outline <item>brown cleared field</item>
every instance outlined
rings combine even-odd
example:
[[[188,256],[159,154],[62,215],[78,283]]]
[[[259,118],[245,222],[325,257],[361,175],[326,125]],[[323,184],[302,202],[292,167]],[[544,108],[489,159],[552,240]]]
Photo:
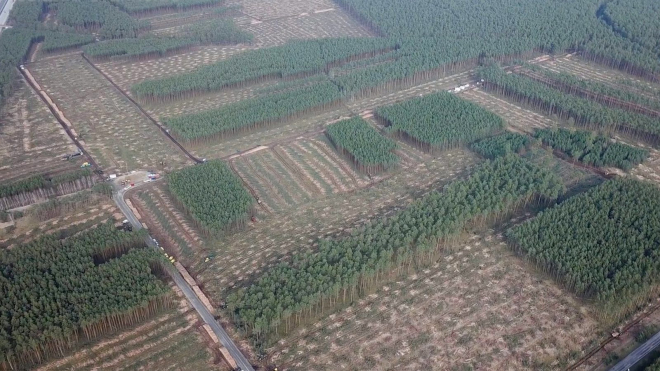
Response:
[[[161,161],[168,168],[175,168],[188,164],[187,160],[179,153],[172,143],[168,141],[150,121],[145,117],[106,80],[79,56],[74,54],[38,62],[29,66],[37,81],[56,103],[71,122],[87,150],[107,173],[148,168],[162,168]]]
[[[516,103],[512,103],[502,98],[477,88],[460,93],[461,97],[471,101],[497,114],[505,120],[510,130],[523,133],[533,134],[534,130],[554,127],[558,126],[558,122],[530,109],[524,108],[520,105]]]
[[[253,20],[248,24],[240,26],[255,36],[255,44],[261,47],[267,47],[282,44],[291,39],[308,39],[338,37],[367,37],[374,36],[365,28],[352,18],[340,8],[336,6],[330,1],[323,1],[318,4],[297,2],[301,9],[309,9],[306,7],[314,5],[313,9],[293,15],[274,19],[269,19],[262,21]]]
[[[263,21],[288,17],[297,16],[306,13],[312,13],[337,8],[334,2],[330,0],[278,0],[265,4],[261,1],[257,0],[240,0],[227,2],[230,4],[236,4],[241,5],[241,12],[256,20]]]
[[[495,370],[532,369],[560,369],[565,367],[596,339],[597,323],[589,316],[589,309],[574,300],[551,281],[539,278],[532,268],[513,255],[497,233],[490,232],[472,235],[465,244],[445,254],[435,264],[417,273],[399,279],[337,313],[297,331],[269,349],[270,361],[287,370],[332,370],[336,369],[401,370],[433,369],[438,370],[472,369]]]
[[[228,58],[235,54],[255,48],[252,46],[245,45],[225,46],[210,45],[210,46],[197,47],[185,52],[168,57],[138,62],[133,62],[121,60],[112,61],[94,64],[107,75],[123,90],[129,92],[132,85],[147,79],[156,79],[192,71],[193,70],[202,66],[214,63]]]
[[[76,147],[64,131],[47,107],[27,84],[21,79],[16,82],[17,88],[15,93],[11,96],[0,114],[0,182],[4,183],[9,182],[37,174],[46,173],[54,174],[69,171],[76,170],[84,160],[72,161],[63,160],[62,156],[76,152]]]
[[[195,311],[189,308],[186,300],[180,300],[178,308],[170,310],[135,327],[119,333],[107,336],[101,340],[85,345],[84,349],[44,365],[36,370],[42,371],[96,369],[111,370],[225,370],[218,357],[211,349],[201,330],[201,324]],[[173,285],[172,290],[177,290]]]

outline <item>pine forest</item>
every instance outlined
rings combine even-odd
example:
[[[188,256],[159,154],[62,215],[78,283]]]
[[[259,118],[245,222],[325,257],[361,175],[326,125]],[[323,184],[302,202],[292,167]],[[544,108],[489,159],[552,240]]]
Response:
[[[213,160],[208,162],[179,170],[168,175],[167,181],[169,189],[181,206],[194,220],[203,231],[210,234],[225,231],[230,228],[243,226],[251,217],[254,200],[248,191],[243,186],[240,180],[225,163],[219,160]]]
[[[541,213],[534,219],[510,230],[507,235],[515,248],[578,295],[593,300],[600,310],[603,317],[608,320],[617,320],[645,302],[655,291],[660,275],[660,214],[660,190],[654,185],[630,179],[614,179],[584,193],[573,197],[557,206]]]
[[[442,92],[406,101],[395,105],[379,108],[376,112],[377,117],[386,122],[388,131],[409,141],[428,152],[436,152],[458,147],[493,134],[503,129],[504,121],[498,116],[473,103],[446,92]]]
[[[353,161],[354,165],[363,171],[371,173],[382,171],[396,165],[398,161],[398,156],[392,152],[397,148],[395,142],[390,139],[383,136],[373,127],[361,118],[357,117],[330,125],[326,130],[326,134],[337,150],[347,156]]]
[[[566,153],[570,157],[586,164],[598,167],[604,167],[613,166],[628,171],[634,166],[644,161],[648,156],[648,151],[630,146],[622,143],[613,142],[601,135],[597,135],[591,132],[585,131],[573,131],[561,129],[553,129],[537,130],[535,134],[536,138],[542,141],[542,143]]]
[[[143,249],[145,233],[117,231],[111,222],[64,240],[46,236],[14,249],[0,251],[0,292],[3,299],[0,303],[0,353],[3,369],[13,369],[17,367],[38,363],[51,356],[60,355],[80,340],[95,338],[99,336],[142,321],[170,304],[170,289],[157,277],[164,272],[160,255],[149,249]]]

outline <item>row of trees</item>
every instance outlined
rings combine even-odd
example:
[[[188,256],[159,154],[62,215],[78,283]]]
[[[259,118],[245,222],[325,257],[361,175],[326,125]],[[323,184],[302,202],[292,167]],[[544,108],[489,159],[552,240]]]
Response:
[[[32,42],[36,38],[33,31],[28,29],[14,28],[2,31],[2,37],[0,37],[0,69],[0,105],[4,104],[13,90],[13,83],[17,75],[17,66],[23,62],[28,52]]]
[[[57,17],[63,24],[71,26],[79,30],[98,30],[100,35],[105,38],[113,38],[137,37],[140,31],[148,27],[148,22],[139,21],[133,18],[109,2],[105,1],[89,1],[68,0],[56,3],[57,11]]]
[[[469,179],[454,182],[446,187],[443,192],[433,192],[413,203],[395,216],[377,221],[353,232],[350,237],[333,240],[321,240],[317,252],[294,256],[292,262],[281,264],[267,272],[250,286],[230,295],[227,302],[237,324],[258,339],[280,330],[287,331],[300,322],[340,303],[350,301],[368,291],[392,273],[404,271],[424,262],[432,261],[437,250],[459,237],[470,220],[477,225],[500,218],[512,210],[544,197],[553,200],[562,192],[563,186],[557,176],[512,154],[481,165]]]
[[[482,139],[471,144],[470,149],[483,156],[490,159],[493,159],[504,156],[510,153],[520,153],[531,146],[532,140],[526,135],[510,132],[506,132],[498,135]]]
[[[548,79],[563,86],[565,91],[571,94],[582,95],[579,91],[586,91],[595,95],[594,99],[605,104],[616,107],[621,105],[607,98],[611,97],[621,101],[654,109],[660,111],[660,100],[593,80],[583,79],[571,74],[563,72],[557,72],[531,64],[522,62],[522,66],[526,69],[533,71]]]
[[[607,182],[587,192],[571,198],[558,206],[541,213],[534,219],[510,230],[507,234],[515,247],[547,272],[553,275],[572,291],[594,301],[607,319],[616,320],[647,300],[659,282],[660,270],[660,191],[655,185],[624,178],[618,178]]]
[[[155,11],[181,11],[195,8],[215,6],[222,4],[226,1],[224,0],[108,0],[114,5],[118,7],[122,10],[130,14],[139,15],[146,15]]]
[[[94,187],[90,190],[84,190],[69,196],[65,197],[54,198],[34,206],[28,210],[28,214],[32,216],[36,219],[42,222],[65,214],[69,214],[77,210],[81,210],[88,206],[99,202],[100,199],[108,196],[102,186],[107,185],[107,183],[101,183],[98,187]]]
[[[342,98],[337,86],[330,82],[324,82],[311,86],[247,100],[216,109],[193,114],[163,119],[163,123],[173,130],[173,135],[182,140],[190,142],[195,141],[202,141],[222,137],[229,136],[249,130],[259,126],[272,123],[301,114],[311,109],[330,105]]]
[[[573,131],[565,129],[545,129],[535,131],[535,137],[539,139],[545,144],[553,148],[564,152],[572,158],[589,165],[600,167],[614,166],[627,171],[634,166],[644,161],[648,156],[648,151],[630,146],[625,144],[612,142],[605,136],[586,131]]]
[[[133,86],[131,90],[133,94],[140,99],[147,101],[153,100],[158,101],[183,98],[193,96],[197,94],[221,89],[230,86],[235,86],[271,78],[281,78],[304,74],[321,72],[330,65],[394,47],[392,43],[386,40],[367,38],[362,39],[350,38],[324,39],[300,41],[292,41],[282,46],[245,52],[215,64],[203,67],[193,72],[162,79],[146,81]]]
[[[499,93],[513,98],[550,114],[556,113],[563,118],[573,118],[577,124],[594,129],[618,130],[645,140],[655,143],[660,142],[660,124],[658,120],[645,115],[620,109],[610,108],[590,100],[565,94],[545,84],[520,75],[507,73],[496,65],[487,66],[478,70],[478,77],[485,80],[484,86]]]
[[[94,36],[89,34],[83,34],[62,32],[50,31],[43,31],[42,33],[44,40],[41,46],[41,50],[45,52],[59,52],[89,44],[95,42]]]
[[[356,117],[327,126],[326,133],[332,143],[337,149],[352,160],[357,168],[363,171],[371,173],[382,171],[396,165],[400,158],[392,152],[396,149],[396,143],[392,140],[381,135],[375,128],[370,125],[360,117]]]
[[[387,122],[389,131],[410,140],[417,146],[427,151],[432,152],[457,147],[488,136],[504,128],[504,120],[491,112],[473,103],[460,98],[452,93],[440,92],[389,106],[377,109],[376,114],[378,118]]]
[[[184,30],[183,36],[165,37],[150,37],[113,39],[86,46],[83,50],[88,56],[96,58],[105,58],[117,56],[137,58],[154,57],[161,57],[173,52],[203,44],[231,44],[251,42],[254,36],[241,30],[230,19],[219,19],[191,26]]]
[[[164,259],[152,249],[143,249],[145,233],[129,233],[116,230],[112,222],[102,225],[65,240],[60,240],[52,236],[46,236],[14,249],[0,251],[0,352],[1,368],[6,370],[26,367],[38,363],[51,356],[62,355],[64,350],[76,344],[80,337],[91,339],[116,329],[134,324],[169,304],[171,291],[155,274],[162,273],[161,263]]]
[[[80,179],[92,177],[93,173],[87,169],[81,169],[51,177],[42,174],[23,179],[16,182],[5,184],[0,184],[0,198],[11,196],[39,189],[55,187],[59,185]]]
[[[243,186],[241,181],[227,165],[220,160],[213,160],[206,163],[176,171],[168,175],[168,186],[170,191],[174,196],[180,207],[188,213],[200,228],[208,234],[221,232],[233,227],[239,227],[248,221],[253,211],[254,199]]]

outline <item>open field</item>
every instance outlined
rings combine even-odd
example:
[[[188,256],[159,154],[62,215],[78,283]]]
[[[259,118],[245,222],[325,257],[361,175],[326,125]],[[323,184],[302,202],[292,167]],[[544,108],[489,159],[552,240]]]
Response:
[[[54,174],[77,169],[84,160],[74,161],[68,161],[62,160],[62,156],[76,152],[75,146],[46,106],[22,79],[17,82],[18,88],[0,114],[0,177],[2,184],[37,174],[45,173]]]
[[[177,308],[163,313],[131,329],[110,335],[98,341],[85,345],[84,349],[42,366],[36,369],[42,371],[96,369],[129,370],[177,370],[184,369],[207,370],[224,370],[222,364],[215,364],[221,360],[212,353],[201,330],[201,325],[195,312],[189,308],[186,301],[181,300]],[[171,288],[176,291],[176,286]]]
[[[401,278],[337,313],[329,316],[286,337],[269,351],[271,362],[291,370],[329,370],[338,368],[381,370],[402,369],[407,370],[430,369],[485,369],[492,370],[515,369],[558,369],[566,366],[579,355],[581,350],[596,339],[597,323],[590,318],[588,308],[575,301],[549,280],[539,278],[533,273],[534,269],[518,259],[508,250],[500,235],[490,232],[472,235],[465,244],[443,255],[438,262],[420,272]]]
[[[162,163],[168,168],[175,168],[188,164],[172,144],[161,134],[159,130],[101,76],[78,55],[65,55],[61,57],[31,64],[30,68],[37,81],[56,103],[70,121],[89,152],[107,173],[148,168],[163,168]]]

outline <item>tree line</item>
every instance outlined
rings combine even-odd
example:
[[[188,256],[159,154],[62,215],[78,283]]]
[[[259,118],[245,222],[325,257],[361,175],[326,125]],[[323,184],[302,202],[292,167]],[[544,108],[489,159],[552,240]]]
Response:
[[[630,146],[626,144],[610,141],[607,137],[587,131],[574,131],[561,128],[557,129],[549,129],[537,130],[534,136],[544,144],[561,151],[565,153],[572,158],[588,165],[599,167],[616,167],[628,171],[634,166],[644,161],[649,155],[648,151]]]
[[[612,107],[621,107],[616,104],[607,98],[611,97],[625,102],[650,108],[656,110],[660,110],[660,100],[652,98],[600,82],[593,80],[583,79],[571,74],[564,72],[557,72],[531,64],[523,62],[517,62],[526,69],[540,74],[544,77],[562,85],[566,91],[572,94],[578,94],[578,89],[583,90],[594,94],[596,100]]]
[[[201,141],[233,135],[288,118],[294,117],[310,110],[331,105],[338,101],[341,97],[338,87],[330,82],[323,82],[310,86],[246,100],[219,108],[198,113],[162,119],[162,122],[172,130],[172,134],[179,139],[189,142]]]
[[[247,43],[252,41],[253,35],[241,30],[229,19],[219,19],[190,26],[184,29],[183,36],[127,38],[108,40],[86,46],[82,49],[86,55],[96,58],[106,58],[118,56],[133,58],[142,58],[161,57],[176,51],[204,44],[228,44]]]
[[[149,26],[148,22],[136,20],[109,2],[101,0],[97,1],[67,0],[55,3],[58,20],[64,24],[73,27],[77,30],[98,31],[101,37],[110,39],[131,37],[133,38],[137,37],[141,30],[147,29]]]
[[[50,188],[80,179],[85,178],[92,177],[93,175],[92,171],[88,169],[81,169],[70,172],[57,175],[51,177],[43,174],[33,176],[14,182],[6,184],[0,184],[0,198],[11,196],[40,189]]]
[[[429,152],[434,152],[457,147],[488,136],[504,128],[504,120],[491,112],[473,103],[447,92],[441,92],[409,100],[394,105],[378,108],[375,112],[377,118],[386,122],[388,131],[407,140],[411,141],[414,145]]]
[[[192,72],[155,80],[148,80],[134,85],[131,89],[132,94],[145,101],[158,101],[185,98],[201,93],[219,90],[226,87],[240,85],[275,78],[286,78],[303,74],[314,74],[322,71],[332,64],[357,58],[363,55],[394,47],[393,43],[379,39],[338,38],[340,39],[324,39],[297,41],[292,41],[284,45],[271,48],[248,51],[211,65],[202,67]]]
[[[121,9],[123,11],[133,15],[143,16],[158,11],[181,11],[199,8],[222,5],[226,0],[108,0],[114,5]]]
[[[247,223],[253,212],[254,199],[244,187],[241,181],[233,171],[221,160],[213,160],[205,163],[175,171],[167,175],[168,188],[178,204],[195,222],[200,229],[209,235],[225,231],[233,227],[239,227]]]
[[[647,301],[656,291],[660,276],[660,201],[660,191],[655,185],[626,178],[616,178],[586,192],[568,199],[557,206],[541,213],[535,218],[508,231],[507,235],[516,249],[575,293],[594,301],[604,318],[616,321]]]
[[[392,140],[380,134],[375,128],[359,117],[341,121],[328,126],[326,130],[326,134],[338,151],[349,157],[357,168],[364,172],[373,173],[383,171],[396,165],[399,161],[399,157],[393,153],[396,148],[396,143]]]
[[[116,230],[112,221],[64,240],[51,236],[46,236],[13,249],[0,251],[0,323],[0,368],[4,370],[29,367],[55,355],[61,356],[81,339],[92,339],[107,333],[142,321],[161,309],[170,305],[171,290],[156,276],[163,273],[162,263],[164,258],[153,249],[143,249],[145,233],[141,232],[130,233]]]
[[[468,179],[454,182],[441,191],[432,192],[391,217],[377,220],[353,232],[349,237],[319,241],[318,251],[294,256],[292,261],[282,263],[266,272],[248,287],[239,290],[228,297],[227,303],[236,323],[258,341],[268,343],[270,336],[280,331],[287,332],[301,322],[341,303],[351,301],[370,290],[392,274],[401,273],[432,260],[436,252],[459,238],[469,222],[477,226],[502,218],[511,211],[542,199],[556,199],[564,190],[559,178],[548,170],[540,168],[515,155],[511,155],[487,162],[479,166]]]
[[[620,109],[607,107],[593,101],[583,98],[566,94],[545,84],[524,76],[508,73],[495,64],[478,69],[478,78],[485,80],[484,84],[485,88],[510,97],[550,114],[557,114],[562,118],[574,120],[576,124],[592,129],[615,131],[620,131],[627,134],[657,144],[660,140],[660,124],[658,120],[645,115]]]

